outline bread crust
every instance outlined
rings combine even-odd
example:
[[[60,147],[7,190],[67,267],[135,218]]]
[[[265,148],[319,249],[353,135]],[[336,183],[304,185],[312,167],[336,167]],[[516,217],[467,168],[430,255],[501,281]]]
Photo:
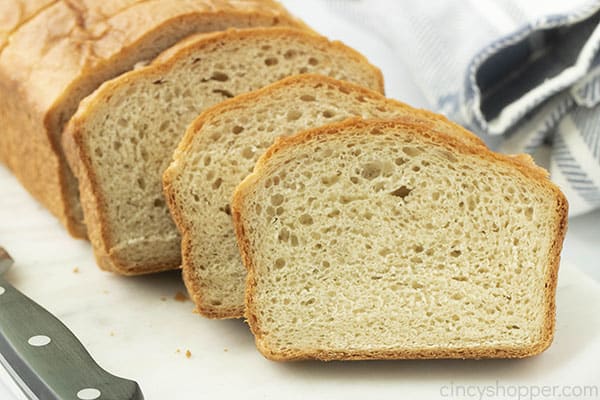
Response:
[[[481,139],[461,126],[450,121],[445,117],[426,110],[413,108],[406,104],[393,99],[387,99],[382,94],[352,83],[338,80],[323,75],[311,74],[304,74],[289,77],[258,90],[237,96],[216,105],[204,111],[190,125],[174,153],[173,162],[163,175],[163,189],[168,206],[174,221],[182,237],[182,260],[183,278],[191,298],[194,300],[200,314],[206,317],[219,319],[230,318],[242,318],[244,314],[244,306],[225,310],[207,305],[203,300],[203,284],[192,272],[198,269],[192,256],[192,235],[191,228],[185,218],[185,210],[179,203],[173,184],[181,172],[177,162],[183,159],[192,146],[195,137],[199,134],[204,125],[226,113],[269,96],[283,89],[292,87],[299,84],[312,85],[322,84],[349,91],[399,110],[410,110],[414,115],[415,119],[432,124],[431,129],[436,131],[435,124],[447,126],[467,141],[475,146],[486,146]]]
[[[255,336],[256,345],[261,353],[268,359],[279,361],[314,359],[326,361],[337,360],[451,358],[470,358],[474,359],[495,358],[522,358],[539,354],[548,348],[552,342],[555,328],[555,302],[557,278],[562,246],[567,227],[568,203],[564,195],[557,186],[552,183],[543,169],[531,165],[522,158],[495,153],[488,149],[471,145],[445,134],[431,134],[426,126],[404,119],[386,121],[351,119],[344,122],[306,131],[290,137],[281,138],[275,142],[259,160],[253,172],[237,188],[232,200],[232,214],[238,243],[244,264],[248,271],[246,290],[246,317],[251,330]],[[448,348],[380,351],[330,351],[319,349],[307,349],[283,352],[270,348],[264,339],[254,299],[257,285],[256,269],[251,255],[250,239],[246,232],[244,216],[244,204],[246,196],[267,171],[270,160],[277,153],[309,141],[315,137],[331,135],[344,135],[347,130],[367,129],[407,128],[418,133],[434,143],[461,154],[478,156],[487,160],[512,166],[525,177],[547,188],[555,195],[556,215],[554,239],[548,255],[548,269],[545,279],[545,305],[543,331],[540,341],[529,346],[515,347]]]
[[[0,92],[7,95],[0,96],[0,120],[4,128],[0,140],[0,161],[9,168],[32,195],[54,214],[74,237],[86,238],[86,230],[78,198],[77,183],[67,163],[60,141],[64,125],[75,111],[79,99],[92,92],[100,83],[130,69],[138,61],[153,58],[161,50],[190,34],[215,27],[221,29],[218,24],[230,20],[242,27],[256,25],[287,25],[302,28],[307,26],[289,15],[278,2],[270,0],[229,3],[210,0],[172,1],[107,0],[102,2],[88,0],[58,1],[44,0],[20,0],[12,10],[17,20],[6,24],[6,33],[0,37]]]
[[[377,81],[378,88],[383,92],[383,80],[380,70],[370,64],[362,55],[339,42],[332,42],[321,36],[302,30],[292,28],[272,27],[273,28],[231,29],[226,31],[204,34],[185,40],[183,44],[177,46],[177,51],[167,50],[169,57],[159,56],[160,62],[154,63],[147,67],[131,71],[122,75],[118,78],[104,83],[90,96],[81,102],[80,107],[66,128],[63,137],[63,147],[69,163],[81,182],[80,187],[81,197],[89,235],[99,264],[101,268],[124,275],[136,275],[180,268],[180,257],[165,262],[147,266],[131,265],[124,260],[119,259],[114,250],[115,246],[108,224],[106,203],[91,162],[91,155],[85,144],[84,130],[80,127],[93,113],[94,109],[106,102],[120,86],[139,79],[157,79],[172,68],[179,62],[204,49],[210,49],[225,41],[236,40],[243,40],[247,38],[267,38],[282,37],[290,40],[300,38],[317,46],[331,47],[371,69]],[[222,318],[222,315],[213,315],[214,318]],[[232,310],[237,315],[241,310]]]

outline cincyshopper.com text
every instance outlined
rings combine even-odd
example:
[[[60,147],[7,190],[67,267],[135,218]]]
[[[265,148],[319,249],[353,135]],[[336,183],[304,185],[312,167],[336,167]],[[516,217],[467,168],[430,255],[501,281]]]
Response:
[[[459,384],[454,382],[441,386],[439,393],[442,398],[453,399],[475,399],[479,400],[490,399],[510,399],[523,400],[546,399],[600,399],[599,391],[599,386],[595,385],[532,385],[504,384],[497,380],[494,384]]]

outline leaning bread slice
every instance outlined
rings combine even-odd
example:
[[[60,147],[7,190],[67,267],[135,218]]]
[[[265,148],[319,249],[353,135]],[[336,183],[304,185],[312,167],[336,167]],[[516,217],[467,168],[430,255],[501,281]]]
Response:
[[[467,143],[449,135],[430,132],[429,125],[406,120],[384,121],[350,121],[305,132],[277,141],[259,161],[253,173],[237,189],[231,206],[242,257],[248,270],[246,314],[260,351],[268,358],[277,359],[464,358],[525,357],[541,352],[550,345],[554,331],[555,293],[559,257],[566,228],[567,203],[563,195],[539,168]]]
[[[10,169],[29,192],[58,218],[74,237],[87,237],[79,197],[77,182],[67,164],[61,144],[63,129],[83,98],[91,93],[103,82],[129,70],[138,63],[150,61],[161,52],[189,35],[201,32],[221,31],[230,27],[242,28],[279,25],[304,27],[303,23],[293,18],[276,0],[101,0],[5,0],[0,3],[0,124],[2,128],[0,136],[0,161]]]
[[[305,72],[318,72],[358,82],[379,91],[383,90],[381,73],[360,55],[344,45],[304,31],[285,28],[243,29],[204,35],[184,43],[149,66],[126,74],[105,84],[84,102],[70,123],[64,144],[71,164],[79,180],[85,217],[96,256],[101,267],[123,274],[140,274],[180,267],[180,236],[170,216],[162,191],[162,174],[171,161],[173,152],[189,124],[206,108],[236,95],[254,90],[287,76]],[[200,164],[207,165],[211,162],[205,158]]]
[[[182,261],[184,281],[201,314],[213,318],[243,317],[246,272],[240,259],[230,215],[230,200],[235,188],[252,170],[257,160],[276,138],[354,116],[385,118],[404,116],[428,121],[438,130],[455,135],[475,145],[483,145],[476,136],[441,117],[386,98],[380,94],[353,84],[318,75],[305,74],[288,78],[257,91],[226,101],[206,111],[190,125],[174,156],[174,161],[164,174],[164,188],[169,207],[182,237]],[[268,207],[268,212],[277,213],[278,204]]]

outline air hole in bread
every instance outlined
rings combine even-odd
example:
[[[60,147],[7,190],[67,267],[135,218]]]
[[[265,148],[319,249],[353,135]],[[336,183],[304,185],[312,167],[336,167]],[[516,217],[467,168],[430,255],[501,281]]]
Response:
[[[370,162],[363,165],[361,175],[364,178],[368,180],[372,180],[376,178],[381,175],[382,167],[382,163],[378,161],[372,161],[374,162]]]
[[[278,64],[278,59],[274,57],[270,57],[265,59],[265,65],[269,66],[273,66]]]
[[[397,189],[391,192],[390,194],[393,196],[399,197],[403,199],[405,198],[411,193],[412,189],[407,188],[406,186],[402,185]]]
[[[220,211],[230,216],[231,216],[231,208],[229,204],[226,204],[226,205],[219,208]]]
[[[307,102],[311,102],[316,101],[316,100],[315,96],[306,94],[308,95],[302,95],[300,98],[300,100]]]
[[[284,58],[289,60],[297,56],[297,52],[295,50],[289,49],[291,50],[287,50],[284,54]]]
[[[312,225],[313,223],[313,218],[308,214],[304,214],[299,217],[299,222],[303,225]]]
[[[459,250],[454,250],[450,252],[450,255],[453,257],[458,257],[463,253]]]
[[[231,98],[235,96],[230,92],[226,90],[220,89],[216,89],[212,90],[213,93],[220,94],[226,98]]]
[[[334,111],[326,110],[323,112],[323,116],[326,118],[333,118],[335,115]]]
[[[400,166],[406,163],[406,160],[403,158],[399,157],[395,159],[394,162],[397,166]]]
[[[411,287],[414,289],[420,289],[424,287],[424,285],[418,282],[414,281],[411,283]]]
[[[290,122],[295,121],[301,118],[303,113],[297,110],[290,110],[287,114],[287,121]]]
[[[214,72],[210,79],[215,81],[224,82],[228,81],[229,80],[229,76],[226,74],[222,72],[217,72],[219,71],[215,72]]]
[[[278,240],[281,242],[286,242],[288,241],[290,237],[290,233],[289,232],[286,228],[282,228],[279,232],[278,236]]]
[[[215,190],[221,187],[221,185],[223,181],[221,178],[218,178],[213,182],[212,187]]]
[[[275,194],[271,196],[271,204],[274,206],[278,206],[282,204],[284,200],[284,199],[283,195],[279,194]]]
[[[315,66],[319,64],[319,60],[313,57],[310,57],[308,61],[308,64],[312,66]]]
[[[297,247],[299,244],[298,237],[296,235],[292,234],[290,237],[290,242],[293,247]]]
[[[159,131],[163,132],[167,130],[171,124],[171,120],[170,119],[166,119],[164,122],[163,121],[159,127]]]
[[[327,214],[327,217],[332,218],[334,218],[340,215],[340,211],[337,209],[335,209],[331,211]]]
[[[322,183],[327,186],[331,186],[337,182],[340,178],[341,174],[342,173],[338,171],[335,175],[322,177],[321,180]]]
[[[246,158],[247,159],[251,159],[253,158],[255,154],[255,150],[253,147],[247,146],[242,151],[242,157]]]
[[[404,146],[402,149],[403,152],[407,155],[411,157],[415,157],[422,153],[422,151],[416,147]]]
[[[237,125],[236,125],[232,128],[232,132],[237,135],[244,131],[244,127]]]
[[[458,160],[453,154],[448,151],[440,151],[439,154],[440,156],[448,161],[455,163],[459,161]]]

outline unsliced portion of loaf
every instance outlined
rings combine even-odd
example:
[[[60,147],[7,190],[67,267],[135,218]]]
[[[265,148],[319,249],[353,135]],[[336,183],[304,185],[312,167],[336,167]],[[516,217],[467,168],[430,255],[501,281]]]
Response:
[[[299,131],[356,116],[388,119],[401,116],[427,121],[437,130],[454,135],[475,145],[483,145],[477,137],[438,115],[421,110],[416,110],[402,103],[388,99],[380,94],[353,84],[318,75],[306,74],[288,78],[257,91],[239,96],[219,104],[205,112],[190,125],[174,156],[174,161],[164,174],[164,188],[171,212],[182,236],[182,257],[183,275],[190,294],[202,315],[214,318],[243,317],[246,270],[241,263],[231,220],[230,201],[235,188],[252,170],[257,160],[277,137],[289,135]],[[266,212],[276,215],[281,209],[278,204],[268,205]]]
[[[1,0],[0,8],[0,161],[12,171],[28,191],[60,220],[74,237],[86,237],[86,232],[79,197],[77,182],[67,164],[61,142],[63,129],[83,98],[92,92],[103,82],[131,69],[138,62],[151,60],[161,52],[189,35],[200,32],[218,31],[232,27],[274,26],[279,25],[304,27],[303,23],[290,16],[278,2],[273,0],[68,0]]]
[[[344,45],[304,31],[285,28],[260,28],[244,30],[234,30],[201,36],[194,40],[188,40],[149,66],[126,74],[105,84],[84,101],[70,123],[64,142],[70,163],[79,179],[86,222],[96,256],[101,267],[123,274],[140,274],[180,267],[180,237],[166,206],[162,190],[162,175],[172,159],[173,152],[185,132],[186,127],[206,108],[236,95],[257,89],[287,76],[305,72],[317,72],[360,83],[377,90],[383,91],[381,73],[360,55]],[[202,166],[210,165],[210,159],[201,161]]]
[[[9,41],[10,36],[18,30],[19,28],[45,9],[51,6],[59,0],[0,0],[0,10],[3,10],[0,14],[0,53]]]
[[[253,173],[236,189],[232,209],[239,245],[248,271],[246,314],[260,351],[268,358],[279,360],[314,358],[326,360],[384,358],[471,358],[522,357],[538,354],[550,345],[554,331],[555,293],[559,256],[566,228],[567,203],[563,195],[539,168],[430,130],[428,125],[405,120],[387,121],[350,121],[305,132],[277,141],[259,161]]]

